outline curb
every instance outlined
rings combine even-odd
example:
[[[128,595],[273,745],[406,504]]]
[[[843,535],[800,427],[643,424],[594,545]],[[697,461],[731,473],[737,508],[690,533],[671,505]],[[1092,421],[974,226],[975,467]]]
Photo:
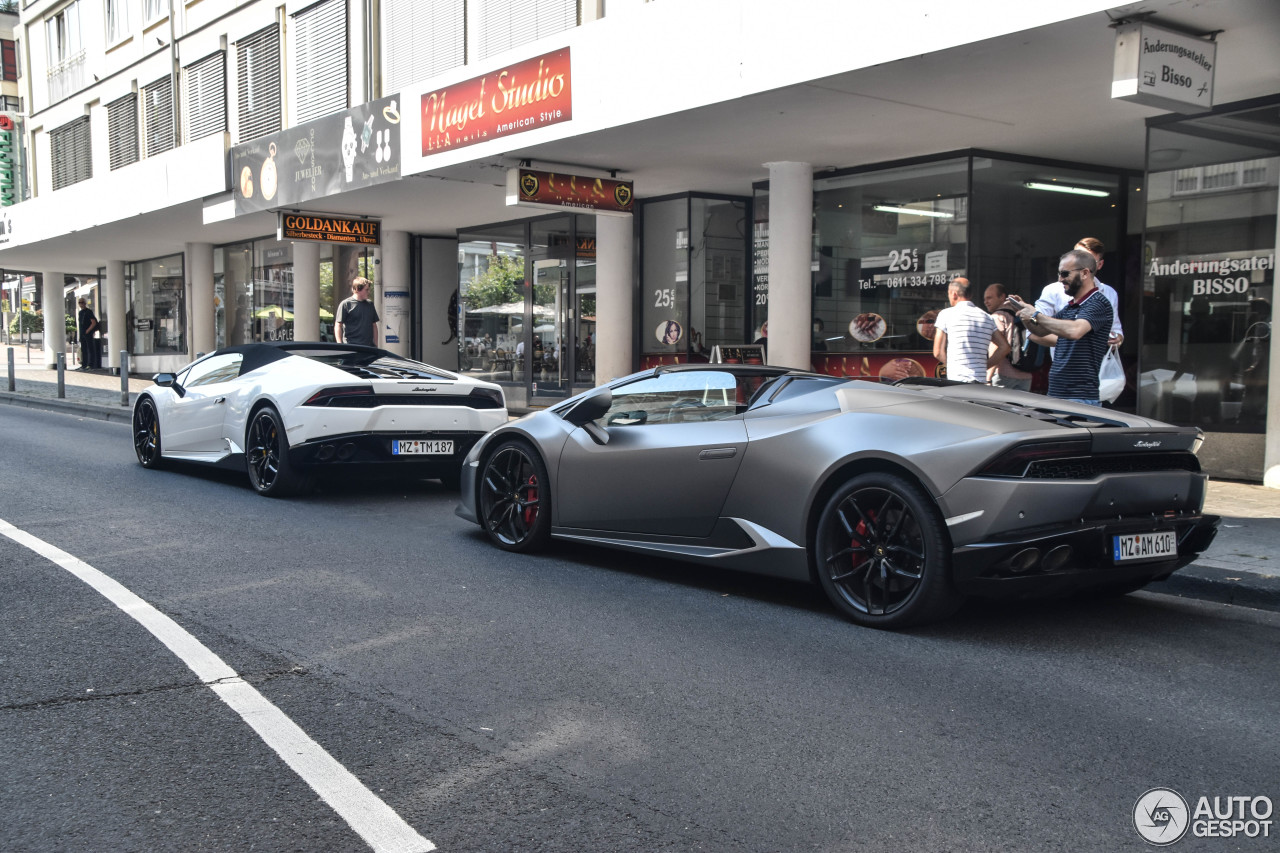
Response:
[[[50,398],[27,395],[11,392],[0,392],[0,403],[35,409],[39,409],[117,423],[132,423],[132,405],[128,407],[121,406],[113,407],[106,405],[66,399]]]
[[[1233,571],[1192,563],[1164,581],[1153,583],[1143,587],[1144,591],[1280,612],[1280,576],[1260,574],[1246,570]]]

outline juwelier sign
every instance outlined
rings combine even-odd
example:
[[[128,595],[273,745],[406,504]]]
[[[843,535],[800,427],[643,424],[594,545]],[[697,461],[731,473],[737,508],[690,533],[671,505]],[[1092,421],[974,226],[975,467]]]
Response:
[[[1117,28],[1112,90],[1112,98],[1184,113],[1196,113],[1208,110],[1213,106],[1214,73],[1216,68],[1216,43],[1144,23],[1130,23]]]
[[[234,199],[236,215],[295,205],[314,199],[395,180],[400,177],[399,125],[398,94],[387,97],[304,123],[233,148],[231,154]]]
[[[292,213],[279,212],[278,218],[277,240],[315,241],[362,245],[378,245],[380,241],[380,220],[374,220],[302,213]]]

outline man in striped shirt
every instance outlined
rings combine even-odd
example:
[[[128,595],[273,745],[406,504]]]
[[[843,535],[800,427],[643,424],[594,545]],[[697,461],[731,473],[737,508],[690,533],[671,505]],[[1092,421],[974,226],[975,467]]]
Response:
[[[1060,257],[1058,277],[1071,301],[1052,318],[1035,305],[1028,305],[1015,296],[1010,297],[1009,304],[1015,308],[1035,342],[1056,348],[1049,378],[1049,396],[1100,407],[1099,371],[1108,346],[1108,338],[1111,333],[1114,310],[1110,302],[1096,286],[1096,259],[1088,250],[1074,249]]]
[[[946,366],[947,378],[955,381],[985,383],[987,369],[1001,363],[1011,350],[1007,338],[999,331],[993,318],[971,301],[969,279],[957,276],[948,286],[949,307],[940,311],[935,322],[934,356]],[[988,345],[993,343],[996,348],[990,353]]]

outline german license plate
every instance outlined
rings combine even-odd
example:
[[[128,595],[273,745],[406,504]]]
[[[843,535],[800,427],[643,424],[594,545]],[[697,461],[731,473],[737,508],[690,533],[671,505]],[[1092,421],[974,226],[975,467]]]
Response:
[[[1166,559],[1177,555],[1177,540],[1175,530],[1119,535],[1113,535],[1113,562],[1121,562]]]
[[[454,441],[450,440],[392,440],[392,455],[450,455],[454,453]]]

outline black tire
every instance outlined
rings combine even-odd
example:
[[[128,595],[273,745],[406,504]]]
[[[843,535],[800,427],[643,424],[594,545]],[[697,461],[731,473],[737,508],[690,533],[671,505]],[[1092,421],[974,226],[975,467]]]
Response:
[[[545,465],[537,452],[522,440],[508,440],[498,445],[486,459],[478,486],[477,507],[482,526],[493,543],[504,550],[516,552],[533,552],[544,549],[550,537],[551,516],[550,485]]]
[[[257,411],[251,419],[246,435],[245,455],[247,471],[251,484],[258,493],[270,497],[282,497],[294,494],[305,486],[305,479],[294,469],[289,459],[289,443],[281,417],[273,407],[265,406]]]
[[[145,468],[154,470],[163,466],[161,438],[159,420],[154,401],[148,396],[142,396],[135,406],[132,419],[134,448],[139,462]]]
[[[899,628],[937,620],[954,612],[963,601],[950,579],[950,546],[943,519],[936,505],[918,486],[895,474],[872,472],[853,477],[831,496],[819,517],[814,548],[815,567],[820,582],[829,599],[845,617],[861,625],[879,628]]]

